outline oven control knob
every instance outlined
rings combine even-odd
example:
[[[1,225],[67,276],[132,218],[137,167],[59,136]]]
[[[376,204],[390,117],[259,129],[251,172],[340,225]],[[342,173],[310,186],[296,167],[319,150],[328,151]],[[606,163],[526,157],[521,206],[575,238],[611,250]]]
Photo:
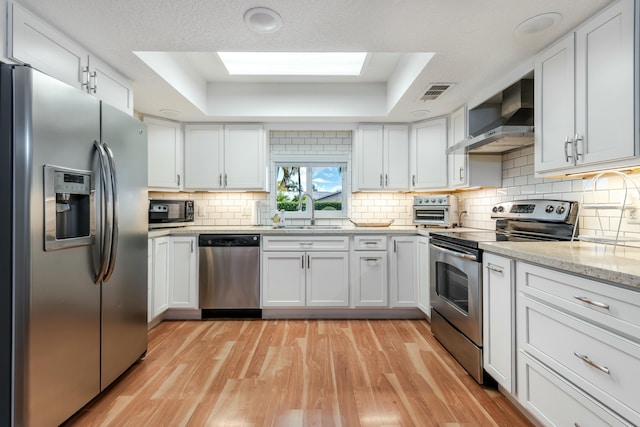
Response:
[[[436,199],[434,198],[432,198],[431,201],[431,203],[435,203]]]
[[[552,213],[554,210],[554,206],[552,205],[547,205],[545,208],[545,212],[548,213]]]
[[[498,212],[500,213],[504,212],[504,208],[503,206],[499,206],[497,209]]]
[[[492,209],[492,212],[495,213],[498,211],[498,207],[496,206],[495,205]]]
[[[564,206],[561,205],[556,208],[556,213],[559,214],[563,214],[565,211],[566,210]]]

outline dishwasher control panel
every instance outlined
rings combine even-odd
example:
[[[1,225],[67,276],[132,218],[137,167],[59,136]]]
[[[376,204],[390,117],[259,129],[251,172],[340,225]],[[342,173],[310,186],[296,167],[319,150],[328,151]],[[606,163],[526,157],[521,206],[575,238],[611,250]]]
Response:
[[[198,245],[200,247],[235,247],[256,246],[260,245],[260,235],[219,235],[221,234],[213,235],[202,234],[199,236]]]

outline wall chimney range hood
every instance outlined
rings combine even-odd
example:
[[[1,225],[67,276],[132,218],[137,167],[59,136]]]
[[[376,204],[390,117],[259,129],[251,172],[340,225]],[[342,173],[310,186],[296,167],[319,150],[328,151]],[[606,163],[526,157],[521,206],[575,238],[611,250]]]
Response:
[[[534,98],[533,79],[522,79],[488,100],[474,108],[469,110],[468,117],[469,138],[449,148],[448,153],[464,148],[466,152],[470,152],[478,154],[489,154],[500,153],[516,149],[534,143]]]

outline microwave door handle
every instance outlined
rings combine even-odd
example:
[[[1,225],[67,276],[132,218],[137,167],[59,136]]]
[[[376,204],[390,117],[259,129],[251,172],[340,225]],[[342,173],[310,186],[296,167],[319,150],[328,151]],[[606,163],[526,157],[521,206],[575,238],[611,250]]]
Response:
[[[100,201],[101,219],[102,223],[100,225],[102,244],[100,251],[100,267],[94,279],[94,283],[100,283],[104,278],[108,265],[108,259],[107,255],[110,251],[112,234],[111,229],[111,223],[112,207],[111,194],[107,187],[109,182],[108,161],[105,151],[98,141],[94,141],[94,146],[98,152],[100,171],[100,180],[102,189]]]
[[[448,255],[466,260],[475,262],[477,261],[477,257],[475,255],[464,253],[459,252],[451,250],[435,245],[430,245],[432,246],[438,250]]]
[[[103,146],[107,155],[110,172],[110,178],[112,202],[112,235],[108,268],[104,278],[104,282],[107,282],[111,277],[114,271],[117,254],[117,249],[119,234],[119,201],[117,177],[113,152],[106,142],[103,142]]]

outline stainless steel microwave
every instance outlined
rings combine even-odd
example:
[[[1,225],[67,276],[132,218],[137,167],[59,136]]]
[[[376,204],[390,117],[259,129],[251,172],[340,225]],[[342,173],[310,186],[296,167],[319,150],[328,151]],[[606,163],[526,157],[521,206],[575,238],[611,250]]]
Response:
[[[149,202],[149,228],[174,227],[192,225],[194,222],[194,200],[169,200],[151,199]]]

